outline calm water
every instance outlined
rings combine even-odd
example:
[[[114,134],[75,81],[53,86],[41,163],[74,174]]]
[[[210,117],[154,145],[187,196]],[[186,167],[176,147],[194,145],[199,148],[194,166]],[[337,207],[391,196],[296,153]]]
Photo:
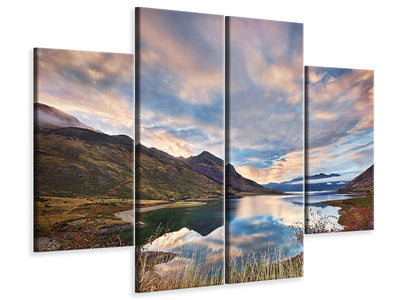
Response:
[[[323,204],[323,202],[327,201],[344,200],[352,198],[356,198],[364,194],[340,194],[335,191],[311,191],[306,193],[306,197],[305,201],[306,205],[306,210],[307,218],[312,220],[316,218],[327,217],[327,229],[329,230],[334,229],[341,230],[343,227],[338,223],[340,207]]]
[[[295,194],[291,195],[266,195],[248,196],[226,200],[226,224],[228,233],[225,240],[229,244],[226,255],[231,259],[241,259],[246,256],[265,255],[267,249],[272,253],[271,259],[275,258],[278,251],[283,257],[291,257],[295,256],[303,251],[302,246],[293,241],[293,230],[290,226],[302,226],[304,217],[303,200],[302,194]],[[141,230],[143,234],[146,229],[146,235],[160,224],[168,224],[169,232],[162,235],[152,242],[145,245],[145,249],[150,250],[168,251],[180,254],[177,258],[165,264],[157,265],[156,270],[160,275],[167,274],[175,269],[184,269],[186,265],[191,263],[197,266],[203,266],[207,257],[207,264],[211,262],[216,271],[221,273],[224,262],[224,239],[225,231],[223,225],[223,202],[219,201],[199,207],[166,209],[144,213],[139,219],[149,225]]]
[[[305,198],[306,203],[310,205],[314,203],[327,201],[342,200],[359,197],[364,194],[340,194],[335,192],[337,191],[311,191],[306,193],[306,200]]]
[[[145,245],[144,249],[177,253],[179,256],[167,263],[161,264],[156,266],[157,273],[163,276],[173,273],[174,271],[183,272],[188,265],[203,268],[208,272],[217,273],[222,275],[224,263],[224,211],[223,200],[219,201],[210,201],[205,205],[196,207],[178,208],[167,208],[140,214],[138,219],[148,225],[140,230],[136,229],[136,239],[143,241],[157,230],[161,236],[152,242]]]
[[[208,201],[206,205],[201,206],[174,208],[166,208],[138,214],[137,216],[137,220],[145,223],[147,226],[140,229],[136,229],[136,240],[137,244],[144,244],[150,236],[157,232],[160,236],[167,232],[172,232],[177,231],[183,228],[188,228],[189,230],[193,230],[204,236],[209,234],[216,229],[222,226],[224,222],[224,204],[222,199],[217,201]]]
[[[228,249],[227,256],[231,260],[256,253],[265,254],[266,249],[274,253],[279,252],[285,257],[293,257],[303,251],[302,246],[293,241],[293,230],[290,226],[302,226],[304,214],[303,205],[303,196],[300,194],[292,195],[267,195],[247,196],[239,198],[227,200],[226,208],[227,208],[227,238]]]

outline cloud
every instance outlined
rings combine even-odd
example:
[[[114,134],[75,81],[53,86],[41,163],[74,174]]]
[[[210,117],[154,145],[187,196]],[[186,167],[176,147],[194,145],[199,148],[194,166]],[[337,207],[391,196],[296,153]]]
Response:
[[[221,93],[223,88],[223,17],[221,16],[186,13],[152,9],[140,9],[140,36],[141,42],[140,55],[144,57],[141,68],[156,72],[161,66],[173,74],[171,79],[177,82],[175,92],[180,100],[195,104],[210,104],[215,101],[212,93]]]
[[[356,164],[362,166],[364,166],[366,161],[370,160],[373,155],[373,149],[369,149],[356,153],[354,153],[350,155],[350,159]]]
[[[321,120],[333,120],[337,118],[338,116],[335,112],[325,111],[318,111],[313,114],[313,118]]]
[[[370,103],[373,102],[373,94],[367,92],[373,87],[373,72],[368,70],[357,70],[343,69],[342,73],[336,74],[334,69],[325,68],[325,74],[321,76],[319,81],[309,83],[308,88],[308,99],[313,103],[323,103],[328,101],[349,102],[353,102],[366,101]],[[313,67],[309,67],[308,70],[312,73],[318,71],[321,75],[323,68]]]
[[[293,65],[283,64],[269,64],[261,54],[259,49],[248,47],[245,52],[245,58],[247,62],[247,69],[250,77],[255,84],[264,88],[266,95],[272,90],[284,91],[285,95],[284,100],[290,104],[294,104],[299,103],[302,99],[302,78],[298,71],[298,67],[294,67]]]
[[[271,167],[265,168],[258,168],[253,166],[247,165],[242,165],[237,167],[238,172],[245,177],[249,178],[261,184],[266,184],[270,182],[280,182],[289,179],[302,176],[303,172],[303,153],[303,150],[294,151],[287,154],[274,161]]]
[[[95,122],[104,123],[103,126],[107,126],[121,128],[133,128],[134,124],[134,119],[133,114],[125,100],[115,96],[116,95],[103,93],[98,95],[94,98],[87,97],[81,102],[76,101],[76,98],[72,98],[67,95],[59,94],[59,96],[54,96],[41,92],[39,95],[40,102],[57,108],[69,114],[76,114],[89,116],[95,119]]]
[[[319,80],[309,81],[307,85],[308,93],[308,138],[307,142],[309,148],[308,152],[310,172],[342,172],[359,171],[373,163],[372,146],[374,125],[373,100],[374,90],[373,71],[312,67],[308,67],[308,74],[317,73]],[[369,147],[360,154],[360,148]]]
[[[94,128],[110,134],[119,134],[123,133],[133,136],[134,117],[133,112],[133,55],[108,53],[47,49],[37,49],[37,56],[37,101],[54,107],[74,116],[84,123]]]
[[[374,144],[368,136],[363,137],[355,141],[351,141],[351,137],[346,137],[342,138],[339,142],[326,146],[309,149],[307,153],[308,167],[308,174],[310,175],[322,172],[328,173],[335,172],[340,172],[340,174],[347,173],[359,173],[369,167],[373,162],[373,150]]]
[[[198,154],[203,150],[207,150],[218,156],[223,157],[224,149],[224,101],[223,94],[224,90],[223,79],[224,48],[223,37],[223,17],[219,16],[151,9],[140,9],[140,18],[139,51],[141,60],[140,69],[140,100],[140,109],[141,143],[161,149],[175,156],[186,156]]]
[[[165,129],[161,128],[147,128],[141,127],[141,137],[140,135],[141,142],[145,145],[157,145],[158,149],[166,152],[176,157],[182,156],[187,157],[193,154],[195,150],[195,145],[182,139],[179,139],[168,133]]]
[[[189,110],[183,109],[176,109],[177,106],[165,104],[165,106],[151,107],[145,109],[141,109],[140,120],[141,133],[140,140],[141,143],[159,148],[175,156],[185,156],[196,155],[204,150],[208,151],[219,157],[223,158],[224,154],[224,146],[223,113],[211,107],[209,112],[203,108],[203,113],[199,114],[198,111]],[[180,147],[170,146],[171,143],[185,146],[184,148]],[[161,136],[165,133],[165,137]],[[179,107],[184,109],[184,106]]]
[[[251,80],[251,83],[262,88],[267,96],[272,92],[279,91],[285,95],[281,99],[291,104],[302,102],[303,66],[302,25],[294,23],[238,18],[230,18],[229,28],[230,32],[230,54],[233,67],[231,74],[233,73],[232,80],[232,86],[238,85],[245,89],[249,88],[247,81]],[[242,79],[245,84],[238,84]],[[234,87],[234,91],[238,88]]]
[[[279,160],[292,152],[302,148],[303,140],[303,34],[302,24],[240,18],[229,18],[229,25],[230,42],[229,47],[229,109],[228,113],[229,121],[229,162],[235,166],[241,174],[262,183],[292,175],[276,167],[283,162]]]
[[[323,74],[319,74],[314,70],[308,70],[307,73],[307,80],[312,83],[315,83],[319,81],[323,78]]]

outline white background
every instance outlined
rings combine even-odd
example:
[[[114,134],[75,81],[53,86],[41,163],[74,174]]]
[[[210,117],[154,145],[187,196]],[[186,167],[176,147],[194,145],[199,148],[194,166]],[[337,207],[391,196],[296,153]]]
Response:
[[[400,196],[391,192],[397,187],[399,170],[398,150],[400,67],[399,29],[400,25],[399,11],[394,1],[294,1],[274,0],[218,1],[214,0],[182,1],[43,1],[1,1],[0,18],[0,32],[1,160],[1,184],[0,295],[2,299],[129,299],[133,298],[194,299],[248,299],[257,297],[265,299],[359,299],[394,298],[398,296],[399,264],[398,240],[399,234]],[[307,236],[305,242],[305,278],[154,293],[146,295],[133,295],[133,248],[108,249],[38,254],[32,252],[32,47],[41,47],[117,52],[133,52],[133,10],[134,6],[141,6],[299,22],[304,23],[304,63],[309,65],[375,69],[375,212],[376,231],[312,236]]]

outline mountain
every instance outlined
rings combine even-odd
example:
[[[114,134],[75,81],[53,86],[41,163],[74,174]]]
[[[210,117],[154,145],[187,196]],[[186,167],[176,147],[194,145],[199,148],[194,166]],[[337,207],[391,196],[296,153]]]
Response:
[[[374,165],[371,165],[370,167],[358,176],[341,188],[336,192],[340,193],[347,193],[368,192],[372,192],[374,188]]]
[[[35,196],[82,197],[102,197],[106,196],[128,198],[132,198],[133,182],[133,141],[130,137],[123,135],[112,136],[96,131],[82,123],[74,117],[47,105],[35,103],[35,143],[34,147],[35,173]],[[138,143],[136,147],[137,154],[136,177],[136,195],[138,199],[174,199],[215,198],[223,196],[223,160],[206,151],[198,155],[187,158],[173,156],[156,148],[148,148]],[[243,177],[231,166],[230,176],[227,180],[231,183],[229,193],[256,193],[260,194],[279,193],[270,189],[265,188],[250,180]]]
[[[231,194],[230,195],[239,193],[246,194],[283,194],[282,192],[272,189],[263,186],[255,182],[240,175],[231,164],[227,164],[226,169],[227,194]]]
[[[203,198],[208,199],[215,198],[223,196],[223,160],[217,157],[209,152],[205,151],[198,155],[187,158],[171,156],[167,153],[155,148],[148,148],[143,145],[139,144],[136,147],[136,152],[137,162],[135,171],[136,173],[136,195],[137,199],[161,199],[170,200]],[[230,184],[228,188],[229,194],[243,193],[256,194],[283,194],[281,193],[264,187],[238,174],[232,165],[228,165],[227,170],[227,180]]]
[[[50,128],[55,129],[53,128],[75,127],[87,129],[94,131],[97,131],[92,128],[84,124],[74,117],[55,108],[41,103],[35,103],[34,105],[35,123],[35,127],[46,128]]]
[[[35,197],[46,196],[75,197],[113,197],[133,199],[133,140],[125,135],[108,135],[98,131],[84,124],[74,117],[55,108],[41,103],[34,104],[35,119],[34,168]]]
[[[204,151],[197,156],[192,156],[184,160],[197,172],[223,185],[223,167],[224,163],[223,160],[215,156],[208,151]]]
[[[183,199],[206,198],[210,199],[223,196],[223,187],[221,183],[216,180],[222,176],[214,170],[218,167],[212,163],[219,159],[208,152],[187,159],[172,156],[162,151],[155,148],[148,148],[143,145],[139,144],[136,147],[136,152],[137,162],[135,171],[136,179],[136,199],[159,199],[172,200]]]
[[[322,179],[336,177],[340,177],[341,175],[337,173],[333,173],[329,174],[319,173],[319,174],[308,176],[306,176],[306,180],[318,179]],[[302,178],[299,179],[302,180]]]
[[[35,165],[34,169],[35,179],[35,196],[62,196],[66,197],[91,196],[110,196],[130,199],[133,195],[133,141],[130,137],[123,135],[112,136],[86,129],[73,127],[51,129],[36,127],[35,132],[34,159]]]
[[[335,177],[339,177],[342,175],[335,173],[328,174],[322,173],[318,173],[320,174],[317,174],[309,176],[305,176],[306,180],[321,179],[323,179]],[[296,182],[301,182],[303,181],[303,177],[297,177],[299,178],[295,178],[289,181],[284,181],[280,183],[268,183],[271,184],[290,184]]]
[[[335,191],[343,186],[349,181],[344,179],[340,174],[334,173],[328,174],[322,173],[309,176],[305,176],[306,180],[306,191]],[[289,181],[285,181],[278,183],[273,182],[263,185],[265,187],[277,190],[283,192],[288,192],[303,191],[303,177],[299,177],[293,179]],[[331,180],[324,180],[324,179],[334,178]]]

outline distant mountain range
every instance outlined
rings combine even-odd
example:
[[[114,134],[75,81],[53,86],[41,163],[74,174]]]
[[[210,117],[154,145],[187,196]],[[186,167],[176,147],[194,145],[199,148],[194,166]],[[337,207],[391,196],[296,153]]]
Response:
[[[306,176],[306,191],[326,191],[330,190],[335,191],[344,186],[348,181],[343,179],[341,175],[336,173],[327,174],[323,173],[319,173],[311,176]],[[303,191],[303,177],[299,177],[293,179],[289,181],[285,181],[278,183],[269,183],[263,186],[270,188],[278,190],[284,192],[290,192]],[[329,178],[333,178],[332,180],[328,180]]]
[[[342,175],[335,173],[328,174],[320,173],[318,174],[317,174],[309,176],[305,176],[306,180],[318,179],[322,179],[334,177],[339,177]],[[294,179],[293,179],[289,181],[285,181],[280,183],[280,184],[284,184],[296,182],[301,182],[303,181],[303,177],[299,177]],[[275,184],[277,183],[273,183],[271,184]]]
[[[306,180],[305,191],[336,191],[339,193],[346,193],[369,192],[373,191],[373,179],[374,167],[373,165],[354,179],[350,181],[349,177],[350,173],[344,176],[336,173],[327,174],[321,173],[309,176],[306,176]],[[263,186],[283,192],[294,192],[303,190],[303,176],[292,180],[279,183],[269,183]]]
[[[374,165],[371,165],[370,167],[358,176],[344,186],[338,190],[338,193],[347,193],[368,192],[373,192],[374,188]]]
[[[53,107],[37,103],[35,107],[35,144],[34,149],[35,159],[35,196],[92,197],[106,197],[133,198],[133,139],[125,135],[108,135],[95,130],[81,122],[77,119]],[[135,147],[137,155],[136,176],[137,180],[136,193],[137,199],[174,199],[215,198],[223,196],[223,160],[206,151],[198,155],[187,158],[173,156],[156,148],[148,148],[143,145],[139,144]],[[264,187],[249,179],[245,178],[236,172],[233,166],[227,165],[228,194],[268,194],[280,192]]]

